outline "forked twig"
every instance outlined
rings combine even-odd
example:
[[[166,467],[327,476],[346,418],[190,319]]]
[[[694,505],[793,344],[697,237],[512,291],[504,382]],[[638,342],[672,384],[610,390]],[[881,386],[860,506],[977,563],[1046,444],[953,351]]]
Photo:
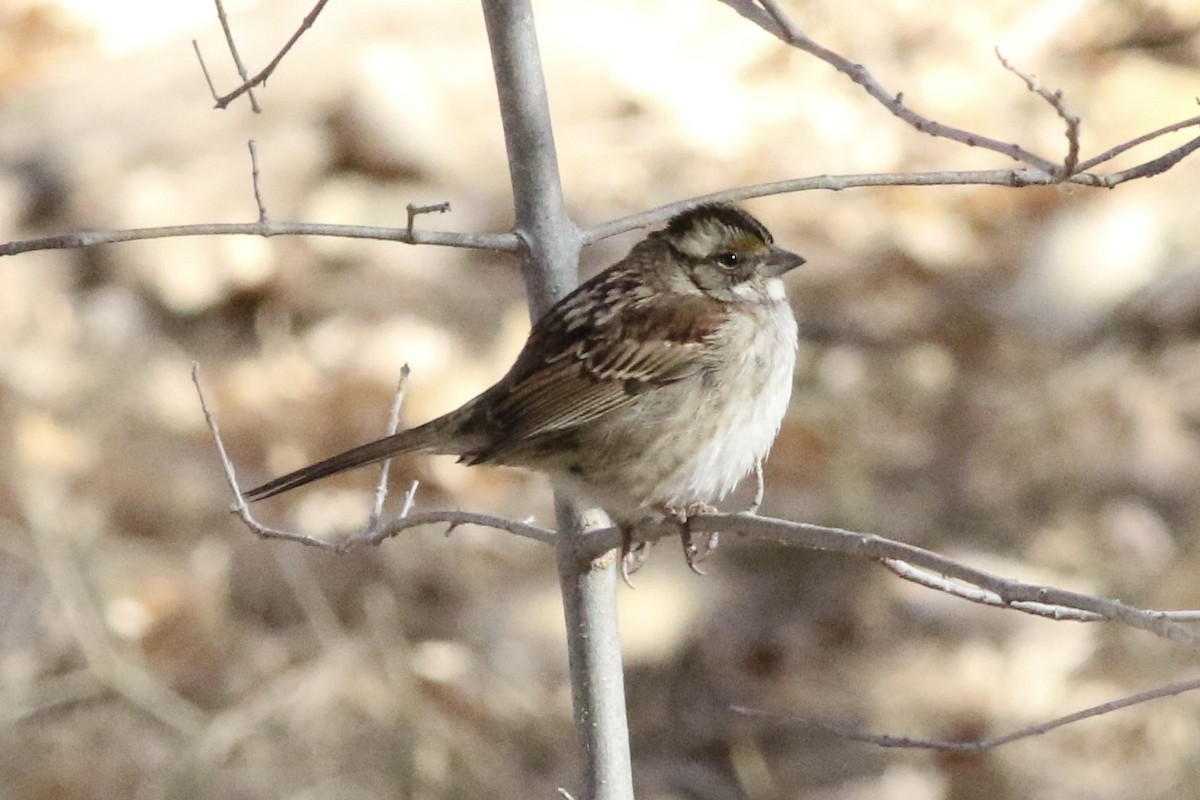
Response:
[[[1095,622],[1105,620],[1101,614],[1064,606],[1022,601],[1007,602],[997,593],[916,568],[906,562],[895,559],[882,559],[880,563],[887,569],[901,579],[975,603],[998,608],[1008,608],[1025,613],[1059,621]]]
[[[1070,178],[1078,169],[1080,145],[1080,118],[1068,111],[1061,89],[1052,92],[1040,84],[1035,77],[1022,71],[1005,58],[997,46],[994,51],[997,58],[1004,68],[1021,79],[1029,90],[1035,93],[1048,103],[1066,124],[1066,136],[1068,143],[1068,150],[1062,165],[1055,171],[1060,181]]]
[[[1167,125],[1115,146],[1104,152],[1079,164],[1078,170],[1082,172],[1109,161],[1126,151],[1170,133],[1179,131],[1187,128],[1200,126],[1200,115],[1191,118]]]
[[[199,378],[199,364],[193,361],[191,375],[206,423],[213,438],[227,483],[236,499],[231,509],[256,536],[266,539],[278,539],[333,552],[344,552],[365,545],[376,545],[408,529],[431,524],[449,523],[453,526],[472,524],[504,531],[544,543],[553,543],[556,536],[554,532],[534,525],[485,514],[453,510],[412,513],[395,518],[385,523],[340,536],[336,541],[267,526],[254,519],[237,482],[234,466],[228,454],[215,416],[208,407]],[[415,481],[406,496],[405,509],[410,509],[416,486]]]
[[[223,31],[236,68],[246,90],[252,109],[256,113],[261,113],[261,108],[248,82],[248,73],[244,63],[241,58],[233,36],[231,27],[221,0],[214,0],[220,25]],[[225,108],[218,100],[218,107]],[[199,51],[197,46],[197,55]]]
[[[304,33],[312,27],[328,0],[318,0],[314,7],[306,14],[298,28],[271,61],[256,75],[252,78],[248,78],[244,69],[239,62],[239,73],[243,81],[242,85],[225,95],[216,99],[215,108],[224,109],[241,94],[251,92],[254,87],[264,84],[290,50]],[[234,55],[236,60],[236,51]]]
[[[996,152],[1050,174],[1054,174],[1058,168],[1055,164],[1014,143],[1008,143],[941,123],[916,113],[903,103],[903,93],[890,93],[862,64],[856,63],[821,45],[804,33],[779,6],[776,0],[759,0],[777,27],[764,26],[766,30],[791,45],[829,64],[859,85],[893,114],[919,132],[956,141],[971,147],[979,147]]]

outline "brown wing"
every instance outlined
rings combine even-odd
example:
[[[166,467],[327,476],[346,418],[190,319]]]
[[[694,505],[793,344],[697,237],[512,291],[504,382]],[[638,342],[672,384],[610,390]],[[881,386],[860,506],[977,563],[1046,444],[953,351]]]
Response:
[[[473,464],[502,456],[507,449],[543,435],[568,431],[631,403],[641,393],[698,373],[704,366],[705,341],[726,318],[723,305],[703,295],[665,295],[653,292],[621,269],[600,274],[549,312],[534,328],[524,349],[508,375],[487,393],[490,397],[478,406],[487,418],[477,420],[490,431],[488,448],[468,458]]]

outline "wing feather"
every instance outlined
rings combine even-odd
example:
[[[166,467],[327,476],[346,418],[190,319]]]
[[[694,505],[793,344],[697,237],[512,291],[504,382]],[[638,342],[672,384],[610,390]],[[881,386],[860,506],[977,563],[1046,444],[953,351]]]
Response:
[[[477,406],[488,415],[478,423],[494,433],[489,448],[467,457],[471,463],[503,459],[506,451],[544,435],[561,434],[629,405],[643,392],[698,374],[704,368],[707,341],[725,320],[726,308],[700,293],[665,300],[662,294],[647,292],[644,282],[627,282],[619,271],[601,282],[580,287],[587,292],[567,298],[561,312],[539,322],[509,374],[488,392],[489,398]]]

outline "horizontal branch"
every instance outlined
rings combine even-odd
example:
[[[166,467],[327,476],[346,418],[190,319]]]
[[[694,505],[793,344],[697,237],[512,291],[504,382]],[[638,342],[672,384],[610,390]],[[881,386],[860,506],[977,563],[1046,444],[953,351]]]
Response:
[[[662,223],[687,208],[697,204],[715,202],[738,202],[759,197],[815,190],[841,191],[854,188],[896,186],[994,185],[1012,187],[1059,184],[1053,175],[1032,169],[1009,168],[995,170],[949,171],[911,173],[877,173],[816,176],[782,180],[728,189],[664,205],[588,228],[583,234],[586,245],[626,232]],[[1072,177],[1071,182],[1095,186],[1103,183],[1098,177],[1082,173]]]
[[[1041,185],[1046,186],[1068,183],[1096,188],[1112,188],[1131,180],[1151,177],[1167,170],[1200,148],[1200,136],[1158,157],[1116,173],[1077,172],[1065,180],[1053,173],[1027,167],[991,170],[946,171],[907,173],[876,173],[841,175],[823,175],[770,182],[734,188],[671,203],[594,226],[584,231],[584,244],[590,244],[626,232],[662,223],[685,209],[700,203],[719,202],[737,202],[760,197],[815,190],[841,191],[847,189],[869,187],[904,186],[991,185],[1019,188]],[[1200,116],[1140,136],[1138,144],[1187,127],[1200,127]],[[1122,144],[1104,154],[1109,158],[1129,148]],[[1080,169],[1100,162],[1099,157],[1080,164]]]
[[[1193,127],[1200,127],[1200,116],[1196,116],[1167,125],[1117,145],[1098,155],[1079,164],[1077,170],[1082,171],[1089,170],[1098,165],[1109,161],[1121,154],[1140,145],[1161,137],[1167,134]]]
[[[493,234],[410,230],[405,228],[273,221],[268,220],[251,223],[215,223],[85,232],[0,243],[0,256],[13,255],[36,250],[69,249],[133,241],[187,236],[244,235],[267,237],[290,235],[321,236],[388,241],[494,251],[515,252],[523,248],[520,239],[513,233]]]
[[[893,559],[882,559],[881,564],[899,578],[927,588],[946,593],[977,604],[998,608],[1006,608],[1041,617],[1061,621],[1096,622],[1104,619],[1101,615],[1064,606],[1025,602],[1006,602],[1000,595],[969,584],[965,584],[914,567],[906,562]]]
[[[873,734],[814,719],[735,705],[730,710],[742,715],[796,722],[817,728],[839,737],[887,748],[920,749],[956,753],[980,753],[1011,743],[1041,735],[1064,726],[1163,698],[1176,696],[1200,689],[1200,679],[1193,678],[1172,683],[1089,707],[1072,713],[998,736],[969,741],[928,739],[887,734]]]
[[[1144,610],[1120,602],[1053,587],[1030,584],[997,576],[916,546],[870,534],[805,523],[769,518],[746,512],[729,514],[698,514],[687,520],[690,533],[734,533],[747,537],[874,560],[910,581],[968,600],[1067,621],[1118,621],[1200,652],[1200,635],[1177,620],[1172,613]],[[434,511],[409,514],[415,488],[409,491],[401,515],[381,525],[382,498],[377,499],[366,528],[329,539],[267,527],[253,518],[240,490],[233,465],[224,446],[216,419],[207,406],[199,379],[199,366],[193,363],[192,378],[235,502],[233,510],[258,537],[284,540],[341,553],[365,544],[377,545],[407,529],[428,524],[476,524],[502,530],[543,543],[556,543],[557,533],[527,523],[464,511]],[[595,560],[623,546],[621,531],[614,527],[592,532],[579,539],[581,560]],[[665,522],[654,529],[637,531],[640,540],[650,541],[678,531],[676,524]],[[397,405],[403,390],[403,376],[397,391]],[[376,495],[382,494],[387,486],[381,482]],[[962,584],[936,579],[940,575]]]
[[[345,534],[334,534],[328,539],[298,532],[279,529],[264,525],[253,518],[246,503],[242,501],[234,504],[231,510],[259,538],[281,540],[332,552],[343,553],[369,545],[377,545],[410,529],[431,525],[448,525],[447,533],[462,525],[476,525],[506,532],[546,544],[554,543],[556,532],[530,524],[488,514],[458,510],[433,510],[406,514],[374,528],[369,525],[365,528]]]
[[[995,594],[1006,607],[1018,604],[1034,604],[1090,612],[1105,620],[1125,623],[1200,653],[1200,634],[1159,612],[1142,609],[1119,602],[1058,588],[1025,583],[988,573],[923,548],[878,536],[835,528],[743,514],[700,515],[689,519],[689,527],[693,532],[734,533],[788,545],[820,550],[880,561],[897,560],[961,581]],[[611,540],[597,546],[611,547],[620,542],[615,532]]]

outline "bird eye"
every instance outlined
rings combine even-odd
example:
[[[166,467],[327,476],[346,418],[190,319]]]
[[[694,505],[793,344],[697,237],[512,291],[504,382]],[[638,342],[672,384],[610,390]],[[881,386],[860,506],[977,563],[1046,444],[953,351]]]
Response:
[[[739,265],[741,259],[738,253],[734,252],[725,252],[717,255],[715,259],[720,266],[727,269],[731,269]]]

